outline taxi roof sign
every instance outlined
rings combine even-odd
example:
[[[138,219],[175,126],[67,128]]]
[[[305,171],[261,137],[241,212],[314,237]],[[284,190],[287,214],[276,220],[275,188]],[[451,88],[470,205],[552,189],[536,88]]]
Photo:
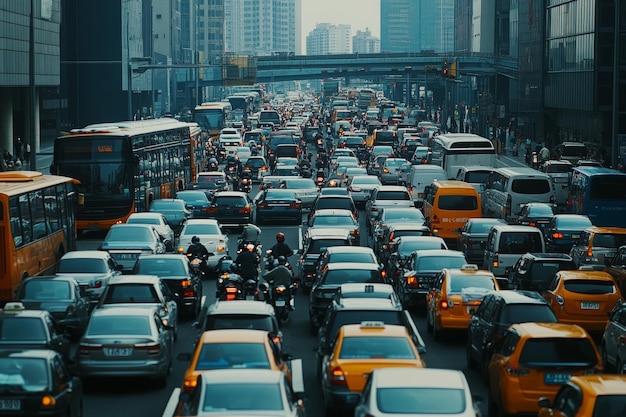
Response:
[[[467,265],[463,265],[461,269],[463,271],[478,271],[479,269],[477,265],[475,264],[465,264]]]
[[[19,302],[8,302],[1,311],[6,312],[20,312],[25,310],[25,307],[23,303]]]
[[[385,326],[384,322],[380,321],[362,321],[360,325],[361,328],[384,328]]]

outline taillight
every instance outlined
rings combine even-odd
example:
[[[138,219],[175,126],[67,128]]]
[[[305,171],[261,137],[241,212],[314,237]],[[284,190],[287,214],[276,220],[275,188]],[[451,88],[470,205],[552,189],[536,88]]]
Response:
[[[185,279],[181,281],[181,285],[183,288],[186,287],[190,287],[191,285],[191,280],[189,279]]]
[[[134,345],[135,349],[140,350],[145,350],[150,355],[154,355],[159,354],[160,350],[160,344],[147,344],[143,345]]]
[[[410,276],[406,278],[407,284],[408,287],[417,288],[418,286],[418,282],[417,277],[413,276]]]
[[[102,349],[102,345],[98,344],[80,344],[78,351],[79,354],[83,355],[87,355],[91,351],[95,351],[100,350]]]
[[[242,214],[250,214],[251,210],[250,206],[248,205],[247,205],[238,211]]]
[[[496,252],[493,259],[492,264],[494,268],[498,268],[499,266],[499,254]]]
[[[299,202],[292,202],[291,204],[290,202],[289,208],[296,209],[300,209],[301,207],[301,203]]]
[[[352,213],[356,221],[357,219],[357,222],[359,218],[359,214],[358,211],[353,211]]]
[[[346,382],[344,373],[340,367],[335,367],[329,372],[328,379],[330,384],[333,385],[346,385]]]
[[[264,202],[262,202],[257,204],[257,208],[266,208],[268,207],[268,203]]]
[[[536,222],[532,221],[530,221],[529,224],[529,226],[534,227],[536,226]]]
[[[192,392],[193,390],[197,385],[197,378],[188,378],[190,379],[185,378],[182,389],[183,392]]]
[[[96,280],[91,286],[91,288],[101,288],[103,284],[101,280]]]
[[[506,372],[511,376],[527,376],[530,374],[530,370],[526,368],[516,366],[506,367]]]
[[[556,239],[561,239],[563,238],[563,234],[560,232],[554,232],[552,235],[553,238]]]
[[[211,207],[204,209],[203,207],[202,211],[205,211],[211,213],[217,213],[218,211],[217,207]]]
[[[183,297],[194,297],[195,295],[195,294],[194,290],[190,289],[185,289],[183,292]]]

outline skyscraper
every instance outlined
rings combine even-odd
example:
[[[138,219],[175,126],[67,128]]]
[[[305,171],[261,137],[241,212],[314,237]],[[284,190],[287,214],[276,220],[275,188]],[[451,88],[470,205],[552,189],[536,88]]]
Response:
[[[307,35],[306,44],[307,55],[314,55],[335,54],[350,53],[350,37],[351,29],[350,25],[341,24],[339,25],[334,25],[327,23],[320,23]]]
[[[352,39],[352,49],[353,53],[376,53],[380,52],[380,39],[376,37],[372,36],[371,32],[367,27],[365,31],[357,30],[356,34]]]

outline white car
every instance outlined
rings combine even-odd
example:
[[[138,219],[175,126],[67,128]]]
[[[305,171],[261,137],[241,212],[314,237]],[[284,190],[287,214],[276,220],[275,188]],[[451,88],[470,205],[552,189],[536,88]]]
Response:
[[[219,260],[228,255],[228,235],[224,233],[218,221],[214,219],[189,219],[184,225],[179,237],[179,245],[183,250],[184,254],[192,243],[192,239],[195,235],[200,239],[200,243],[204,245],[209,253],[209,257],[207,261],[208,268],[216,269]]]
[[[245,164],[251,155],[252,153],[250,148],[246,146],[242,146],[244,147],[238,147],[236,151],[235,152],[236,157],[240,160],[242,164]]]
[[[355,175],[348,180],[347,187],[351,196],[356,204],[364,205],[370,197],[373,189],[381,186],[380,180],[377,176],[371,175]]]
[[[278,188],[284,188],[293,190],[302,203],[303,208],[307,207],[310,208],[313,204],[318,195],[319,190],[313,179],[309,178],[302,178],[297,177],[293,178],[285,178],[280,181]]]
[[[127,224],[145,224],[152,225],[157,231],[166,247],[166,251],[170,252],[174,250],[175,244],[175,236],[174,232],[168,223],[166,218],[163,214],[156,212],[141,212],[137,213],[132,213],[126,221]]]
[[[122,267],[118,265],[108,252],[97,250],[78,250],[65,253],[61,258],[56,267],[56,275],[73,277],[85,292],[92,302],[97,302],[108,284],[111,278],[120,275]]]

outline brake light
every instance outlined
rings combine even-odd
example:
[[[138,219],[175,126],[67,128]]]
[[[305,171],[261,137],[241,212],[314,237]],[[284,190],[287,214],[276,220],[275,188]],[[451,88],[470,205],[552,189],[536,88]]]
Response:
[[[248,205],[247,205],[238,211],[242,214],[250,214],[251,210],[250,206]]]
[[[210,213],[217,213],[218,211],[217,207],[209,207],[208,209],[204,209],[203,207],[202,211],[206,211]]]
[[[268,207],[268,203],[264,202],[262,202],[257,204],[257,208],[266,208]]]
[[[452,308],[454,304],[451,301],[450,303],[446,300],[442,300],[440,303],[440,308],[444,310],[450,308]]]
[[[381,273],[382,278],[385,278],[387,275],[386,270],[382,270]]]
[[[498,268],[499,266],[499,256],[497,252],[496,252],[493,259],[492,264],[494,268]]]
[[[359,230],[357,229],[353,230],[349,233],[353,236],[355,236],[359,235]]]
[[[409,276],[408,278],[407,276],[407,286],[414,288],[418,287],[418,282],[417,277],[413,276]]]
[[[260,171],[265,172],[267,171],[267,167],[266,166],[262,166],[260,169]]]
[[[346,385],[345,375],[344,374],[343,370],[339,367],[334,367],[330,372],[328,376],[329,382],[332,385]]]
[[[529,224],[529,226],[534,227],[536,226],[536,222],[532,221],[530,221]]]
[[[158,344],[147,344],[145,345],[135,345],[135,349],[140,350],[147,350],[148,355],[154,355],[159,354],[160,350],[160,345]]]
[[[530,370],[526,368],[516,366],[506,367],[506,372],[511,376],[527,376],[530,374]]]
[[[432,217],[431,223],[435,224],[439,224],[440,222],[436,214]]]
[[[299,202],[292,202],[291,204],[290,202],[289,208],[291,208],[300,209],[301,207],[301,203]]]
[[[102,286],[102,281],[100,280],[98,280],[94,282],[91,286],[93,288],[101,288]]]
[[[183,297],[194,297],[195,293],[194,294],[194,290],[190,289],[187,289],[183,291]]]
[[[79,354],[83,355],[87,355],[91,351],[95,351],[100,350],[102,349],[102,345],[98,344],[81,344],[78,350]]]
[[[184,289],[184,287],[188,287],[191,286],[191,280],[187,279],[181,281],[181,285]]]
[[[552,235],[553,238],[556,239],[561,239],[563,238],[563,234],[560,232],[554,232]]]

